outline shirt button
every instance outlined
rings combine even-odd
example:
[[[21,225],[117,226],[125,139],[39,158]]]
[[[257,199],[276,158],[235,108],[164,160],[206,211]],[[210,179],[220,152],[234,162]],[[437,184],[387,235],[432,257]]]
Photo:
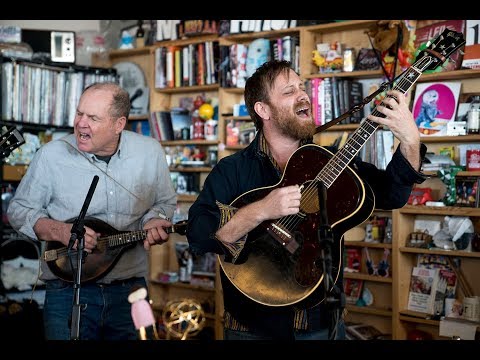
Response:
[[[110,191],[110,195],[113,195],[113,191]]]

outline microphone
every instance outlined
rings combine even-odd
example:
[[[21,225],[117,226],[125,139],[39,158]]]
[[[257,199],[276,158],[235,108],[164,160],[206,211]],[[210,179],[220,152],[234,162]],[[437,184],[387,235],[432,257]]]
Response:
[[[72,249],[77,239],[81,238],[85,234],[84,224],[83,226],[85,216],[97,184],[99,180],[99,176],[95,175],[93,179],[80,213],[73,225],[71,231],[71,235],[70,240],[68,246],[68,250]]]
[[[131,314],[134,325],[136,329],[139,333],[140,340],[157,340],[159,339],[156,327],[156,323],[154,315],[151,307],[149,303],[146,299],[147,295],[147,291],[145,287],[140,287],[132,291],[128,297],[128,301],[132,304],[131,307]]]

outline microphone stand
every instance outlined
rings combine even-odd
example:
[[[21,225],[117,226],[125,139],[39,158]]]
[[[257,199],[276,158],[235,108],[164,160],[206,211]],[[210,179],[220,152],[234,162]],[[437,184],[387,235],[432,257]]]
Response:
[[[324,286],[327,309],[332,316],[329,325],[329,338],[334,339],[336,331],[336,326],[341,314],[341,309],[345,304],[344,294],[338,286],[333,283],[332,272],[332,249],[334,242],[334,236],[330,225],[328,221],[327,204],[327,189],[322,181],[318,181],[317,190],[318,190],[319,208],[319,226],[317,232],[318,242],[321,248],[321,257],[324,276]]]
[[[87,254],[84,250],[85,242],[84,236],[85,232],[84,223],[84,219],[90,202],[99,179],[98,175],[95,175],[91,184],[90,188],[79,215],[72,226],[71,235],[67,249],[68,254],[74,274],[75,274],[73,287],[74,289],[74,297],[71,320],[71,340],[80,340],[80,314],[81,310],[86,308],[87,304],[80,304],[80,299],[81,277],[84,260]],[[77,240],[77,261],[76,272],[71,261],[71,251]]]

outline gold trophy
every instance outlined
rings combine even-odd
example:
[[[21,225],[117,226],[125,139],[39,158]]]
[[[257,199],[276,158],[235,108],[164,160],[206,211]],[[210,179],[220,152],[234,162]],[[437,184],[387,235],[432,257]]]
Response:
[[[165,305],[162,317],[167,333],[167,339],[173,338],[176,339],[185,340],[189,337],[197,335],[203,328],[205,324],[205,314],[200,304],[196,301],[192,299],[183,299],[177,300],[170,301]]]

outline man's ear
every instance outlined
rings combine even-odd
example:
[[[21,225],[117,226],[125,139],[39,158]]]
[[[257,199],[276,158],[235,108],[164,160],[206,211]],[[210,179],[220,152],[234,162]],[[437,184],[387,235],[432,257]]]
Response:
[[[256,102],[254,106],[254,109],[257,114],[263,119],[265,120],[269,119],[270,116],[268,108],[268,105],[262,102]]]
[[[119,117],[115,123],[115,129],[117,134],[120,134],[125,127],[127,122],[127,118],[125,117]]]

